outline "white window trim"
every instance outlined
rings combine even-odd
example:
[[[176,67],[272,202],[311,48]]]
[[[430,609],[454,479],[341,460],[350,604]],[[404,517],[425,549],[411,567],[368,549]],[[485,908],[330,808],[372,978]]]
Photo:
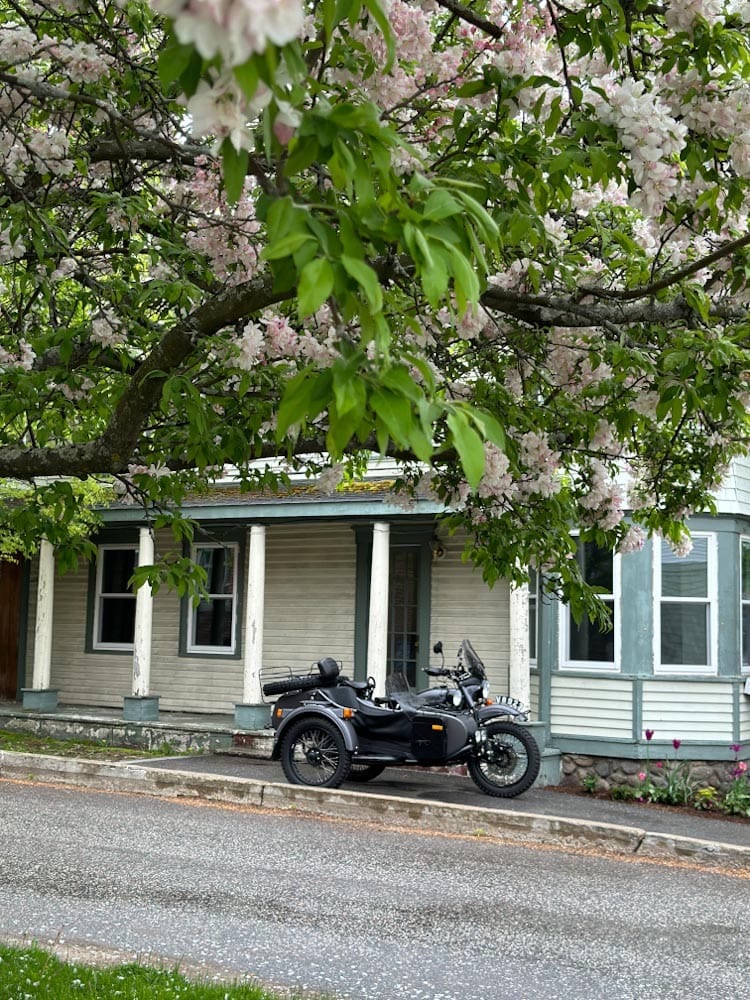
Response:
[[[559,608],[559,662],[561,670],[582,671],[588,671],[598,673],[620,673],[621,655],[621,630],[620,626],[622,598],[621,593],[621,555],[613,552],[613,589],[612,598],[614,605],[613,625],[614,633],[614,661],[576,660],[569,658],[570,628],[571,617],[569,607],[566,603],[560,603]]]
[[[95,591],[94,598],[94,612],[92,646],[93,650],[112,651],[133,651],[135,642],[127,643],[109,643],[100,641],[101,609],[101,601],[103,597],[126,597],[131,596],[135,603],[136,597],[134,590],[128,593],[112,592],[102,593],[102,576],[104,560],[103,555],[106,551],[117,550],[129,550],[134,552],[136,566],[138,558],[138,546],[131,544],[103,544],[98,547]]]
[[[238,583],[239,544],[235,542],[220,543],[198,542],[191,547],[191,558],[196,561],[196,552],[201,549],[230,549],[234,552],[233,565],[232,592],[231,594],[232,606],[231,641],[229,646],[206,646],[192,643],[196,609],[191,600],[188,605],[186,648],[187,653],[214,656],[226,656],[235,654],[237,641]],[[209,593],[208,597],[226,599],[231,595],[213,594]]]
[[[750,599],[744,600],[742,594],[742,570],[743,544],[746,543],[750,546],[750,536],[744,535],[740,537],[740,563],[739,582],[740,638],[739,656],[740,670],[741,675],[750,673],[750,664],[743,664],[742,659],[742,653],[744,646],[744,641],[743,624],[744,618],[743,611],[745,604],[750,605]]]
[[[661,586],[662,582],[661,565],[661,539],[655,539],[653,565],[654,622],[653,649],[654,675],[716,675],[718,668],[718,593],[717,566],[717,547],[716,534],[709,532],[691,532],[692,539],[707,538],[707,596],[699,598],[682,598],[668,597],[663,599],[673,603],[709,604],[708,622],[708,652],[710,660],[709,664],[691,664],[685,665],[675,664],[661,665],[661,611],[662,601]]]

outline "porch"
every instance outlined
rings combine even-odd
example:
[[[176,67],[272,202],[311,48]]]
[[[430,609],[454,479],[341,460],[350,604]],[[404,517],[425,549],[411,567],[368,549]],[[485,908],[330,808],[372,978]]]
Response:
[[[0,729],[63,740],[78,739],[98,741],[107,744],[154,750],[164,747],[172,752],[212,752],[239,749],[254,756],[267,757],[271,754],[272,734],[270,730],[239,730],[233,714],[162,712],[156,721],[131,721],[124,719],[122,709],[92,706],[64,705],[49,711],[28,710],[18,701],[0,701]]]

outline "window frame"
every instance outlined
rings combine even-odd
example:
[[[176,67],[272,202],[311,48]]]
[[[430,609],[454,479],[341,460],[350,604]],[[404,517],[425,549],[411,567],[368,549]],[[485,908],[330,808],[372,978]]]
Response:
[[[540,602],[539,598],[540,586],[540,574],[533,568],[529,568],[528,597],[528,604],[529,626],[528,632],[529,654],[529,663],[531,667],[536,667],[538,662],[539,646],[539,612]]]
[[[98,652],[130,652],[134,651],[135,623],[133,640],[129,643],[113,643],[103,642],[100,638],[100,630],[102,622],[101,608],[103,599],[110,597],[126,598],[132,598],[135,608],[136,593],[132,588],[126,592],[102,592],[102,586],[104,563],[104,557],[107,552],[115,550],[128,550],[134,553],[134,569],[138,564],[139,545],[132,543],[103,543],[98,546],[97,552],[92,623],[92,650]]]
[[[739,592],[740,623],[740,644],[739,651],[740,673],[745,674],[750,673],[750,663],[746,664],[743,661],[743,653],[745,640],[744,627],[744,610],[745,606],[750,607],[750,597],[746,600],[743,596],[743,566],[742,568],[744,549],[746,545],[748,548],[748,557],[750,560],[750,535],[740,535],[740,553],[739,582],[738,586]],[[747,640],[750,642],[750,635]]]
[[[707,539],[706,560],[706,597],[689,598],[662,594],[662,547],[665,543],[663,539],[655,539],[653,565],[654,628],[653,641],[653,652],[654,674],[661,676],[668,675],[715,676],[718,672],[718,590],[717,567],[717,538],[715,533],[707,531],[695,531],[690,533],[693,540]],[[705,664],[662,664],[661,656],[662,636],[662,607],[663,603],[680,604],[707,605],[707,653],[709,662]]]
[[[240,594],[239,589],[239,569],[241,554],[240,542],[233,541],[219,542],[197,541],[190,546],[190,557],[198,566],[197,551],[203,549],[231,549],[233,553],[232,595],[208,593],[209,599],[232,600],[231,641],[229,646],[209,646],[193,643],[192,639],[194,632],[195,618],[199,605],[195,605],[192,600],[188,600],[185,624],[185,653],[190,656],[213,656],[236,657],[238,650],[238,619]]]
[[[605,602],[614,604],[613,623],[614,640],[613,660],[605,661],[573,659],[570,655],[571,624],[572,618],[569,604],[561,602],[560,607],[559,654],[560,669],[568,671],[583,671],[595,673],[621,673],[621,610],[622,598],[621,575],[621,562],[622,556],[618,553],[611,553],[612,563],[612,595],[599,595]]]

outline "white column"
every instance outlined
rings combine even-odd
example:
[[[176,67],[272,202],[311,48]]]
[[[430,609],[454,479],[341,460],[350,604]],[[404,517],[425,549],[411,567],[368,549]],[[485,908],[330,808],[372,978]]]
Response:
[[[147,697],[150,693],[151,651],[153,600],[150,586],[145,582],[136,592],[136,605],[134,635],[133,669],[132,692],[134,697]],[[141,528],[139,534],[138,566],[152,565],[154,560],[154,545],[152,536],[149,528]]]
[[[53,617],[55,560],[53,547],[48,540],[43,539],[39,551],[37,597],[32,685],[34,690],[45,690],[50,689]]]
[[[385,696],[387,653],[388,609],[389,599],[389,524],[377,522],[373,526],[373,537],[369,609],[367,674],[376,680],[375,692],[377,696]]]
[[[263,633],[265,592],[265,558],[266,528],[261,525],[252,525],[250,529],[247,580],[246,614],[245,619],[244,650],[243,703],[256,706],[262,702],[261,677],[263,654]]]
[[[509,594],[509,695],[518,699],[528,708],[530,702],[529,629],[528,584],[515,585],[511,584]]]

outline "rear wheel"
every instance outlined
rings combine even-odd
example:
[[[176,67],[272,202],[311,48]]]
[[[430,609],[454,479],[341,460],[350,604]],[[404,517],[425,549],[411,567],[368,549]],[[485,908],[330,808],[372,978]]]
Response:
[[[351,768],[351,754],[346,749],[343,736],[335,724],[323,718],[309,717],[294,724],[282,739],[280,756],[282,768],[288,781],[293,784],[332,788],[338,787],[346,780]]]
[[[364,783],[374,779],[380,775],[385,769],[386,765],[382,764],[372,764],[370,765],[353,763],[347,780],[351,782]]]
[[[484,793],[498,797],[515,797],[530,788],[539,774],[541,760],[538,746],[533,736],[520,725],[508,722],[501,722],[487,726],[487,738],[477,749],[475,755],[468,760],[468,770],[474,782]]]

